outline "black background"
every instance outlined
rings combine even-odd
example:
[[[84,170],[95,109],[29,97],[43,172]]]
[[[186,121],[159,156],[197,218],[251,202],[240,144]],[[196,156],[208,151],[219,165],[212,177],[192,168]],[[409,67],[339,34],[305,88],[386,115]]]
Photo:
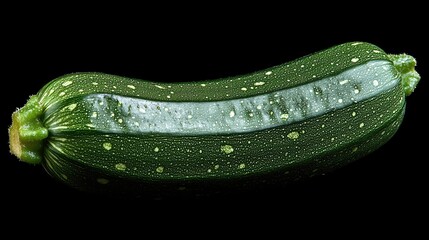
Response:
[[[402,21],[403,26],[389,17],[369,14],[359,15],[370,21],[349,21],[357,18],[355,14],[337,16],[331,21],[317,15],[308,22],[282,17],[263,21],[256,16],[220,22],[230,18],[223,15],[210,16],[208,22],[205,13],[195,17],[145,18],[131,15],[129,21],[120,21],[112,12],[101,13],[92,19],[92,12],[87,15],[51,13],[47,19],[30,18],[21,24],[10,19],[3,36],[2,62],[1,159],[1,175],[0,188],[5,208],[11,208],[14,216],[26,216],[26,221],[37,222],[37,216],[48,215],[53,218],[78,215],[83,216],[95,215],[101,221],[110,219],[107,215],[114,213],[123,216],[136,214],[142,218],[157,216],[164,219],[192,216],[202,219],[206,216],[223,216],[233,222],[234,217],[259,213],[287,219],[292,211],[304,218],[310,212],[324,212],[318,217],[329,216],[334,212],[349,215],[359,214],[362,209],[374,209],[369,212],[392,216],[426,211],[424,195],[427,191],[426,148],[427,125],[424,115],[427,111],[428,69],[429,63],[423,31],[419,27],[418,19]],[[9,153],[7,130],[12,112],[18,107],[23,106],[30,95],[35,93],[50,80],[67,73],[89,71],[101,72],[156,81],[194,81],[242,74],[282,63],[348,41],[364,41],[374,43],[389,53],[408,53],[417,59],[422,80],[416,90],[407,100],[407,111],[403,124],[394,138],[381,148],[368,156],[326,176],[295,184],[285,188],[199,199],[190,198],[157,200],[139,199],[118,199],[79,192],[56,182],[44,172],[41,166],[33,166],[20,162]],[[85,18],[84,22],[75,23],[78,18]]]

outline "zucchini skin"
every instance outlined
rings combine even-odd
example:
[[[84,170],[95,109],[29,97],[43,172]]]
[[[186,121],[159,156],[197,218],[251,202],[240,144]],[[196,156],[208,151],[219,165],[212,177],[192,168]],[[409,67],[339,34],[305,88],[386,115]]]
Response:
[[[241,76],[208,81],[184,83],[157,83],[99,73],[84,73],[70,74],[53,80],[40,90],[23,109],[33,109],[34,114],[26,114],[37,120],[34,124],[19,124],[29,129],[37,129],[36,137],[22,138],[24,145],[34,148],[29,162],[42,164],[49,174],[75,188],[93,192],[109,192],[138,195],[155,192],[162,195],[175,192],[213,191],[222,186],[240,186],[282,182],[322,174],[347,164],[377,149],[391,138],[399,127],[405,112],[405,93],[409,94],[411,90],[404,90],[404,72],[397,69],[390,57],[379,48],[369,43],[354,42],[344,44],[265,70]],[[16,114],[16,119],[25,123],[23,115]]]

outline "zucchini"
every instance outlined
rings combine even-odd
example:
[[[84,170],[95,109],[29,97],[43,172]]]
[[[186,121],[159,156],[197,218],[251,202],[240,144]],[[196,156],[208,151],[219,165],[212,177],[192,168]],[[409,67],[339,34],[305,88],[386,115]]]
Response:
[[[420,78],[414,69],[416,62],[414,58],[405,54],[390,55],[371,43],[353,42],[339,45],[298,59],[291,62],[245,75],[206,81],[181,83],[166,83],[145,81],[100,73],[78,73],[62,76],[48,83],[37,94],[32,96],[24,107],[13,113],[9,132],[11,152],[24,162],[42,165],[51,176],[73,187],[87,191],[141,194],[152,191],[171,192],[222,186],[241,186],[269,182],[288,181],[324,173],[345,165],[377,149],[392,137],[399,127],[405,112],[405,97],[413,92]]]

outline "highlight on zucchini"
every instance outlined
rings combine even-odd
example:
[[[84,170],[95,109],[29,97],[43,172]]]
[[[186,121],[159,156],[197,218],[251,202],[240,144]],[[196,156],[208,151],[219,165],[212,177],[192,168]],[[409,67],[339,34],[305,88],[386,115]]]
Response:
[[[169,83],[153,82],[99,73],[74,73],[57,78],[47,84],[35,95],[31,96],[26,105],[13,113],[9,132],[11,152],[22,161],[32,164],[41,164],[51,176],[75,188],[88,191],[141,194],[148,191],[162,192],[192,191],[213,186],[242,186],[268,182],[291,181],[299,178],[322,174],[347,164],[377,149],[390,139],[400,126],[405,110],[405,97],[413,92],[421,77],[415,70],[416,60],[407,54],[391,55],[374,45],[362,42],[353,42],[339,45],[284,64],[241,76],[187,83]]]

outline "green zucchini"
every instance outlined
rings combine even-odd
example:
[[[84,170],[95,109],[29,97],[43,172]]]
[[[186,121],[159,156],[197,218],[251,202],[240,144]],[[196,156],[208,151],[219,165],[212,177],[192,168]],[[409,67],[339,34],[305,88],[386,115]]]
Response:
[[[353,42],[339,45],[284,64],[241,76],[199,82],[173,83],[152,82],[99,73],[78,73],[62,76],[48,83],[21,108],[12,114],[12,124],[9,130],[11,152],[24,162],[42,165],[51,176],[75,188],[89,191],[104,192],[141,193],[154,190],[168,192],[192,190],[202,187],[225,185],[230,186],[240,186],[266,182],[288,181],[304,177],[322,174],[344,165],[377,149],[392,137],[397,130],[404,116],[406,96],[412,93],[420,78],[414,69],[416,62],[414,58],[404,54],[391,56],[372,44],[361,42]]]

